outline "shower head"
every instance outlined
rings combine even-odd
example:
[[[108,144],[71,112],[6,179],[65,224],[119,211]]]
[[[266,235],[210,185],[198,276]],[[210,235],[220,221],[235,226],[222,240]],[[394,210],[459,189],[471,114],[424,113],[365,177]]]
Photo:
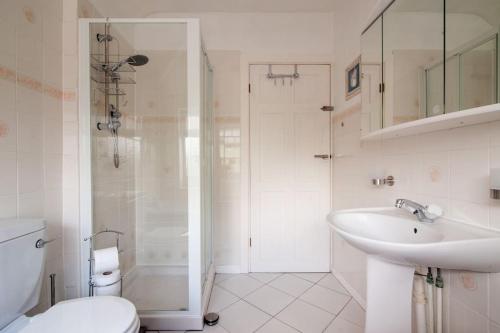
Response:
[[[144,65],[148,63],[149,59],[147,56],[143,55],[134,55],[122,60],[111,67],[111,72],[113,72],[117,70],[122,66],[127,63],[130,65],[135,66],[140,66]]]
[[[147,56],[143,55],[136,55],[132,56],[127,59],[127,63],[128,63],[133,66],[140,66],[144,65],[148,63],[149,59]]]

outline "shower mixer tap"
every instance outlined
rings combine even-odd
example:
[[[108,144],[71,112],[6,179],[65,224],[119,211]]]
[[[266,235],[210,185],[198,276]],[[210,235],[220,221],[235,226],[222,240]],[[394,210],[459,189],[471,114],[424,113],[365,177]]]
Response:
[[[109,120],[105,123],[99,122],[97,124],[97,128],[100,130],[107,128],[114,133],[121,127],[121,122],[118,120],[122,117],[122,113],[118,111],[118,110],[113,104],[109,104],[108,111],[109,116]]]

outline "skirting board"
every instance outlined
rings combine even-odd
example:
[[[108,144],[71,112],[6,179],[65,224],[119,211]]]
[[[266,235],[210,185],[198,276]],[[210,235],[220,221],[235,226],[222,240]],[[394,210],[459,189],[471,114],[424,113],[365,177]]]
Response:
[[[366,300],[355,290],[339,272],[332,268],[331,269],[332,273],[342,285],[353,297],[361,306],[362,308],[366,310]]]
[[[237,274],[241,273],[241,267],[238,265],[224,265],[220,266],[216,266],[215,272],[221,274]]]

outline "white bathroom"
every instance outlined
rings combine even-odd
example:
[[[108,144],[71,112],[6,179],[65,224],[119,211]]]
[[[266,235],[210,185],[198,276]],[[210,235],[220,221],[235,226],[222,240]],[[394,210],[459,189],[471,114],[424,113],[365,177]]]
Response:
[[[0,333],[27,332],[135,333],[186,332],[239,333],[500,333],[500,0],[491,0],[67,0],[0,0]]]

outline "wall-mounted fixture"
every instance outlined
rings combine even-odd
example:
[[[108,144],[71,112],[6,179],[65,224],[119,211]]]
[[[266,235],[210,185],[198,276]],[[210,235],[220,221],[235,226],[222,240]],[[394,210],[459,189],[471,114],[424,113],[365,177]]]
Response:
[[[389,176],[385,178],[376,178],[372,179],[372,185],[379,187],[384,185],[393,186],[395,182],[395,180],[393,176]]]
[[[500,168],[494,168],[490,170],[490,198],[493,199],[499,200],[500,198]]]
[[[268,66],[268,71],[267,78],[269,79],[273,79],[274,81],[275,86],[278,78],[282,80],[282,84],[284,87],[285,83],[285,79],[290,79],[290,85],[292,85],[294,79],[297,79],[301,76],[298,72],[298,66],[296,63],[294,66],[294,73],[288,74],[274,74],[272,71],[272,66],[270,63]]]
[[[96,82],[103,85],[98,90],[104,93],[105,101],[105,113],[104,122],[97,122],[97,130],[107,129],[112,133],[114,150],[113,157],[113,161],[115,168],[119,168],[120,160],[118,146],[118,131],[121,126],[120,97],[126,95],[125,91],[119,87],[122,84],[135,84],[135,81],[129,77],[122,76],[122,74],[136,72],[133,67],[142,66],[148,63],[148,57],[143,55],[134,55],[127,57],[122,57],[119,55],[110,55],[110,43],[116,39],[109,33],[111,25],[105,24],[105,34],[98,33],[96,36],[98,43],[104,43],[104,55],[96,54],[92,56],[93,61],[91,65],[96,72],[90,77]],[[110,97],[114,97],[115,105],[110,102]]]

